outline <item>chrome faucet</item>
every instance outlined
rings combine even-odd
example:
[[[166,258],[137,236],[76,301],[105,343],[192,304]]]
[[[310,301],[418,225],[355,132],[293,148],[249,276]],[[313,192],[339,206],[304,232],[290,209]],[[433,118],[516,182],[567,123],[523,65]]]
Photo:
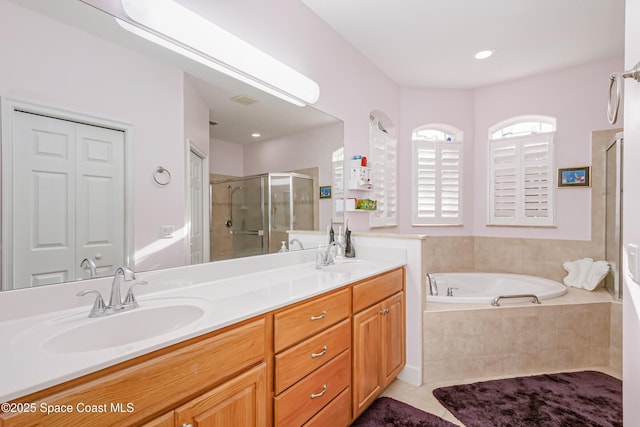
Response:
[[[290,240],[289,245],[290,251],[291,249],[291,245],[293,245],[296,241],[299,244],[300,248],[300,250],[304,250],[303,244],[302,243],[299,239],[295,238]]]
[[[438,291],[437,284],[435,279],[432,275],[432,273],[427,273],[426,277],[428,281],[430,294],[434,296],[438,296]]]
[[[90,278],[92,279],[97,277],[97,274],[96,270],[97,268],[95,263],[92,259],[88,258],[84,258],[81,262],[80,267],[84,269],[89,269],[90,273]]]
[[[330,265],[334,263],[334,257],[331,252],[332,248],[335,247],[340,247],[344,253],[344,245],[341,243],[336,241],[332,241],[327,247],[326,251],[324,254],[322,262],[322,266],[326,266]]]
[[[114,277],[111,288],[111,292],[109,302],[109,308],[114,308],[122,306],[122,302],[120,290],[120,275],[122,275],[125,281],[130,281],[135,280],[135,275],[133,271],[126,267],[120,267],[114,272]]]
[[[91,293],[96,294],[95,302],[89,314],[90,318],[105,316],[137,308],[138,304],[133,293],[133,288],[138,285],[146,285],[147,281],[135,281],[135,276],[133,271],[126,267],[120,267],[115,272],[111,288],[111,292],[109,300],[109,305],[105,304],[101,294],[95,290],[85,290],[78,293],[77,296],[83,296]],[[134,281],[134,282],[129,288],[123,301],[121,297],[120,286],[121,282],[120,275],[126,281]]]

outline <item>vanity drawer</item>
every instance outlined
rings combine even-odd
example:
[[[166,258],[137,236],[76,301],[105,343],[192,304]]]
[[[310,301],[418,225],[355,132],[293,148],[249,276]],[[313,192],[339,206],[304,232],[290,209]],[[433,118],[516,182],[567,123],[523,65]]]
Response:
[[[284,426],[289,427],[302,425],[330,402],[339,394],[349,386],[351,374],[351,364],[350,351],[347,350],[275,398],[274,413],[276,426]]]
[[[404,268],[400,268],[363,281],[353,286],[353,312],[356,313],[404,289]]]
[[[304,425],[304,427],[324,427],[328,426],[337,427],[345,427],[349,425],[351,420],[350,408],[351,404],[350,396],[351,397],[350,388],[348,388],[343,391],[330,403]]]
[[[349,319],[348,319],[307,340],[275,356],[275,393],[279,394],[299,380],[339,354],[349,348],[351,340],[351,324]]]
[[[274,349],[276,353],[309,337],[347,318],[350,313],[350,293],[348,288],[323,297],[317,298],[312,301],[275,314],[274,319]]]

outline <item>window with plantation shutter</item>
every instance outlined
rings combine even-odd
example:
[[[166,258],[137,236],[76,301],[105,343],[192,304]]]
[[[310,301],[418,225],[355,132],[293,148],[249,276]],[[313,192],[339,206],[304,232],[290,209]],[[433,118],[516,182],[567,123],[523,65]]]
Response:
[[[384,227],[397,225],[397,141],[385,132],[376,119],[372,117],[370,129],[370,149],[368,161],[368,165],[373,187],[369,198],[377,200],[377,209],[370,214],[370,227]]]
[[[491,128],[489,146],[489,224],[494,225],[527,226],[552,226],[554,222],[554,201],[553,144],[555,132],[555,119],[541,116],[537,117],[528,116],[524,119],[517,118],[499,124]]]
[[[414,130],[412,135],[413,145],[413,193],[412,224],[417,226],[428,225],[462,225],[462,196],[463,154],[462,131],[447,125],[436,124],[421,127]]]

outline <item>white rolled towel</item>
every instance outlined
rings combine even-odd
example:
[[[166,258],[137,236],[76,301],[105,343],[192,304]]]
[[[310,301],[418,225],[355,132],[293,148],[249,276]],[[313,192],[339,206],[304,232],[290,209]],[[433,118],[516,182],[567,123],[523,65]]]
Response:
[[[605,261],[595,261],[590,258],[584,258],[574,261],[568,261],[563,263],[563,268],[568,272],[567,276],[563,279],[565,285],[588,290],[593,291],[609,271],[609,264]]]

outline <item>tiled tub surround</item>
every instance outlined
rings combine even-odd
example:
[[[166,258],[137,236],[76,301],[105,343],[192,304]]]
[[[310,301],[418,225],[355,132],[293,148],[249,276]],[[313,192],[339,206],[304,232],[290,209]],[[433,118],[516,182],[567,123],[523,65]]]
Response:
[[[428,383],[438,383],[450,381],[466,382],[478,379],[597,367],[610,367],[619,372],[621,367],[620,311],[618,302],[612,302],[609,294],[603,290],[592,292],[570,288],[566,295],[537,305],[522,304],[512,305],[506,303],[500,307],[471,304],[426,303],[423,315],[423,382]]]

